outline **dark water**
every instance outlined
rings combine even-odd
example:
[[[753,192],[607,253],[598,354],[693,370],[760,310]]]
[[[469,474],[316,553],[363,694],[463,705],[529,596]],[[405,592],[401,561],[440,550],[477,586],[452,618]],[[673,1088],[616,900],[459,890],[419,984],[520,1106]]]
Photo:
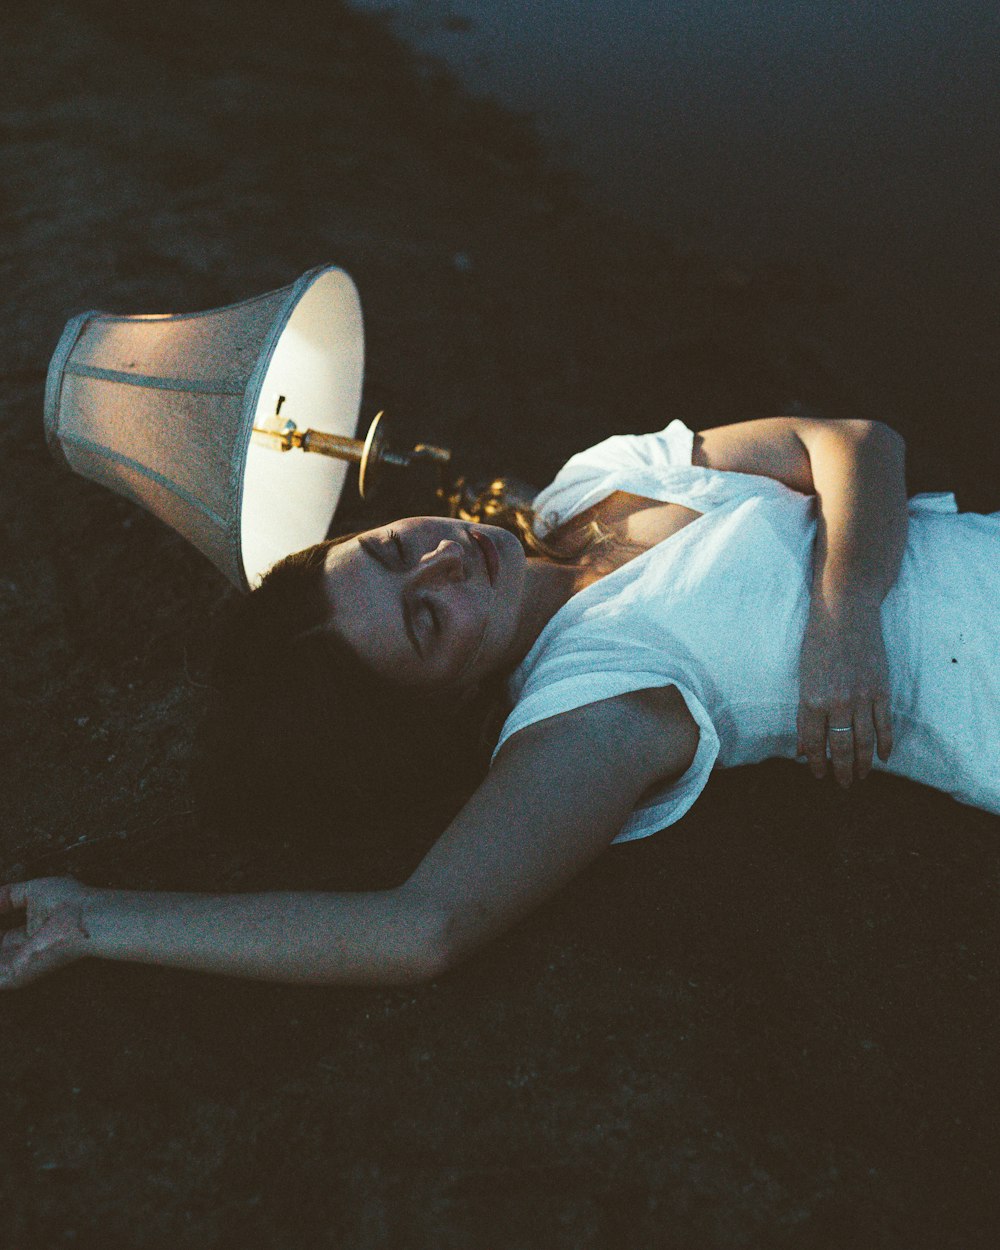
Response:
[[[393,12],[395,27],[412,45],[447,62],[470,87],[535,116],[539,130],[560,158],[583,174],[599,202],[662,228],[681,245],[710,251],[735,264],[816,265],[857,293],[857,314],[843,341],[894,406],[920,408],[956,404],[986,416],[996,411],[1000,244],[1000,5],[981,1],[865,0],[825,3],[788,0],[658,0],[448,0],[356,0],[356,7]]]

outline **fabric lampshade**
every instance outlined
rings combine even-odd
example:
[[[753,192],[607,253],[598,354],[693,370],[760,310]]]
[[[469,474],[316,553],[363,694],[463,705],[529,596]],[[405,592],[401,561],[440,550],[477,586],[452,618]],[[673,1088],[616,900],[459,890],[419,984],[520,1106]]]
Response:
[[[353,280],[340,268],[324,266],[310,270],[289,286],[225,307],[201,313],[124,316],[92,310],[68,322],[48,369],[45,403],[45,431],[52,452],[77,472],[141,504],[195,544],[237,588],[250,589],[278,558],[324,539],[343,486],[348,464],[331,457],[277,452],[251,441],[252,428],[273,419],[276,409],[300,426],[350,438],[355,436],[363,383],[363,329],[359,298]]]

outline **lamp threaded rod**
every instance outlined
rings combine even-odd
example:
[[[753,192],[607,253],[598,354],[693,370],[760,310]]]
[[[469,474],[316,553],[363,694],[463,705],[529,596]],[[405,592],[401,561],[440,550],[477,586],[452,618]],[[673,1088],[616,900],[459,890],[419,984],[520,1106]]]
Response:
[[[354,463],[360,463],[364,452],[364,441],[316,430],[308,429],[301,433],[295,441],[306,452],[315,452]]]

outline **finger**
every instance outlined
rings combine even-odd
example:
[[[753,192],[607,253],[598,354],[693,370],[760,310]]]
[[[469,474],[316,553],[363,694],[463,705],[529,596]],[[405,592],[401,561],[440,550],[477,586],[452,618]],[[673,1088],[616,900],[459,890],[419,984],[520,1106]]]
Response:
[[[23,987],[79,957],[71,951],[72,941],[78,931],[78,923],[72,916],[56,916],[50,919],[45,928],[33,937],[25,936],[24,931],[13,931],[21,936],[8,945],[11,934],[6,935],[0,946],[0,989],[14,989]]]
[[[45,960],[34,958],[30,949],[19,948],[9,952],[4,951],[2,960],[0,960],[0,990],[19,989],[29,984],[47,971]]]
[[[0,951],[0,989],[15,989],[25,984],[25,977],[26,963],[22,944],[9,949],[4,946]]]
[[[878,741],[878,756],[884,762],[888,760],[893,746],[893,729],[888,697],[880,694],[874,701],[872,710],[875,729]]]
[[[855,712],[853,719],[854,732],[853,737],[854,761],[856,777],[860,780],[868,776],[872,767],[872,756],[875,744],[875,731],[871,709],[866,707]]]
[[[826,771],[826,717],[824,712],[801,705],[799,710],[798,723],[798,753],[806,757],[811,773],[817,778],[822,778]]]
[[[828,736],[831,766],[836,780],[842,787],[847,788],[851,784],[854,762],[854,735],[850,709],[840,708],[831,711],[828,727]]]

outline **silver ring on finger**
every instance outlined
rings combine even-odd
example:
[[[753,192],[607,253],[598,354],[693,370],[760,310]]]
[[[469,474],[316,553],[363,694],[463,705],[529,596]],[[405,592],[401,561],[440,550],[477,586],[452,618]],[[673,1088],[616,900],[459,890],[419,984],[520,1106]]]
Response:
[[[829,733],[853,733],[853,726],[841,727],[834,727],[830,726],[828,730]]]

